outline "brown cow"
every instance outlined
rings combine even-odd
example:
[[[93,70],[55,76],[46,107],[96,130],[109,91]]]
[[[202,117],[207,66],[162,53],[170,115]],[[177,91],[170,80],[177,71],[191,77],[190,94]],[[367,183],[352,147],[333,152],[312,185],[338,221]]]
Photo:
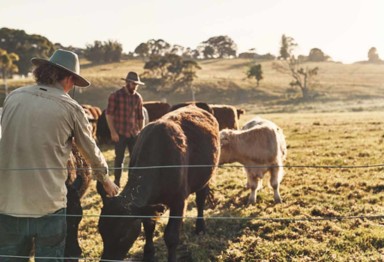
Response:
[[[239,129],[239,125],[238,121],[240,117],[241,114],[244,114],[244,110],[240,109],[238,109],[235,107],[231,105],[226,105],[212,104],[210,105],[213,111],[213,113],[217,120],[219,124],[219,129],[222,130],[227,128],[229,129],[233,129],[237,130]]]
[[[213,110],[212,109],[208,103],[202,102],[191,101],[189,102],[185,102],[176,104],[171,106],[170,112],[171,111],[173,111],[179,108],[184,107],[190,105],[195,105],[195,106],[200,108],[212,114],[213,114]]]
[[[153,235],[155,228],[155,220],[143,217],[152,217],[165,210],[164,206],[170,209],[170,217],[164,233],[164,238],[168,251],[168,261],[176,261],[176,248],[179,242],[179,236],[186,205],[186,200],[190,194],[196,193],[196,203],[198,211],[198,218],[196,222],[196,233],[205,232],[205,224],[203,214],[206,198],[209,193],[209,183],[219,159],[219,133],[217,120],[210,114],[194,106],[188,106],[169,113],[158,120],[150,123],[140,132],[131,157],[128,182],[123,191],[118,197],[107,198],[101,184],[96,184],[103,201],[103,206],[99,222],[99,231],[102,237],[104,246],[102,260],[115,260],[122,261],[141,231],[141,222],[144,226],[146,240],[144,251],[144,261],[154,261],[155,249],[153,243]]]
[[[150,122],[154,121],[158,119],[170,111],[171,105],[165,102],[157,101],[144,101],[143,105],[146,109],[148,113],[149,121]]]

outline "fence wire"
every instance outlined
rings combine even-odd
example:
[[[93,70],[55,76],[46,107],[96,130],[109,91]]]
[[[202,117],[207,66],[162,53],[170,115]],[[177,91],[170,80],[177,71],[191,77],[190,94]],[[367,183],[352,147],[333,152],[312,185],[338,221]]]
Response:
[[[320,221],[339,221],[359,219],[364,220],[379,220],[384,219],[384,215],[362,215],[313,217],[309,216],[301,217],[269,217],[249,216],[245,217],[233,216],[206,216],[202,217],[194,216],[167,216],[163,215],[159,216],[148,216],[126,215],[107,215],[85,214],[80,215],[72,214],[49,214],[49,216],[63,216],[67,217],[98,218],[102,217],[111,218],[133,218],[144,219],[149,218],[172,219],[195,219],[218,220],[252,220],[267,221],[287,223],[291,223],[307,221],[311,222]],[[223,165],[180,165],[158,166],[135,167],[109,168],[109,170],[114,170],[121,169],[122,171],[151,169],[180,168],[250,168],[270,168],[274,167],[291,168],[333,169],[349,169],[372,168],[384,168],[384,164],[378,164],[354,165],[271,165],[260,165],[254,166],[232,165],[227,164]],[[10,169],[0,168],[0,171],[23,171],[25,172],[33,170],[76,170],[105,170],[105,168],[77,168],[60,167],[56,168],[18,168]],[[59,259],[68,260],[75,259],[81,261],[97,261],[101,258],[83,257],[31,257],[36,259],[45,260]],[[32,258],[29,256],[18,256],[4,255],[0,254],[0,258],[27,259]],[[109,262],[113,262],[118,260],[111,260],[103,259],[103,261]],[[142,261],[129,259],[124,261]],[[33,214],[23,214],[26,216],[33,216]],[[8,213],[6,214],[0,212],[3,215],[13,215]]]
[[[324,169],[352,169],[369,168],[373,168],[384,167],[383,162],[378,164],[352,165],[258,165],[254,166],[234,165],[224,164],[226,165],[171,165],[153,166],[131,167],[112,167],[107,170],[120,170],[124,171],[135,170],[155,169],[182,168],[226,168],[230,167],[235,168],[250,168],[248,169],[257,168],[272,168],[276,167],[285,168],[301,168]],[[47,167],[43,168],[0,168],[0,171],[25,171],[60,170],[77,170],[81,171],[86,170],[105,170],[105,168],[93,168],[61,167]]]

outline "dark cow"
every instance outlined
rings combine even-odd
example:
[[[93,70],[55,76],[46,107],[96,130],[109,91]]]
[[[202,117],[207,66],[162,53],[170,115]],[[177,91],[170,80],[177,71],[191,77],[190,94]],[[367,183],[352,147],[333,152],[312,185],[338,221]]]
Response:
[[[103,110],[102,113],[97,122],[96,133],[96,140],[100,145],[105,144],[110,144],[112,143],[111,138],[111,136],[107,121],[106,119],[105,110]]]
[[[190,105],[195,105],[195,106],[200,108],[212,114],[213,114],[213,111],[209,104],[208,104],[204,102],[196,102],[192,101],[190,102],[185,102],[173,105],[171,107],[170,111],[173,111],[179,108],[184,107]]]
[[[98,119],[96,127],[96,140],[99,145],[108,144],[112,144],[111,136],[108,124],[106,118],[105,114],[106,114],[104,109]],[[148,124],[149,120],[149,114],[146,108],[144,106],[143,109],[144,126]]]
[[[149,121],[150,122],[154,121],[160,118],[164,115],[170,111],[171,105],[165,102],[157,101],[146,101],[143,103],[144,109],[145,107],[148,113]]]
[[[203,217],[203,212],[206,198],[209,193],[209,183],[218,162],[219,154],[219,133],[217,120],[210,114],[194,106],[188,106],[169,113],[157,121],[149,123],[140,133],[134,148],[130,163],[129,178],[126,186],[119,196],[112,198],[107,198],[100,182],[97,187],[103,201],[103,205],[99,222],[99,231],[102,237],[104,246],[102,260],[123,260],[141,231],[141,222],[144,226],[146,242],[144,249],[144,261],[154,261],[155,251],[153,240],[153,235],[155,228],[155,220],[143,216],[157,217],[166,207],[170,209],[170,217],[164,233],[164,238],[168,251],[168,261],[176,261],[176,248],[179,242],[179,236],[187,198],[191,193],[196,193],[196,201],[198,212],[198,218],[196,222],[196,233],[205,233],[205,223]]]

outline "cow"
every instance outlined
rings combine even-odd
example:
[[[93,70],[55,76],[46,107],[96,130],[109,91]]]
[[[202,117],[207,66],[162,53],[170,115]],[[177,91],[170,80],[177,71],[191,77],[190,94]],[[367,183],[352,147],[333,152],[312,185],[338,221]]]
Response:
[[[204,102],[198,102],[193,101],[189,102],[185,102],[176,104],[171,106],[170,111],[173,111],[179,108],[184,107],[190,105],[195,105],[195,106],[200,108],[212,114],[213,114],[213,111],[209,104]]]
[[[244,165],[245,172],[247,175],[247,187],[251,189],[251,193],[249,197],[248,204],[255,204],[258,190],[262,188],[262,180],[265,173],[270,172],[270,184],[274,191],[274,199],[275,203],[281,203],[282,201],[279,191],[279,187],[284,175],[283,164],[287,155],[287,150],[285,137],[281,128],[271,121],[258,117],[251,120],[245,124],[242,130],[235,130],[225,129],[220,131],[221,151],[220,160],[220,164],[238,162]]]
[[[96,135],[96,140],[99,145],[107,144],[111,144],[112,143],[110,131],[108,125],[106,118],[106,110],[103,110],[102,113],[97,122]]]
[[[146,243],[144,249],[144,261],[155,261],[155,250],[153,242],[153,237],[156,221],[148,217],[155,217],[164,212],[165,208],[169,208],[170,216],[164,234],[164,238],[168,251],[168,261],[176,261],[176,248],[179,242],[179,236],[186,205],[186,200],[190,194],[195,193],[198,213],[195,230],[196,234],[205,233],[205,224],[203,214],[206,198],[209,193],[209,183],[218,163],[220,149],[218,124],[215,118],[207,112],[194,106],[188,106],[169,113],[156,121],[150,123],[141,131],[135,144],[129,166],[128,182],[120,195],[112,198],[107,198],[101,184],[97,183],[97,189],[102,199],[103,205],[98,226],[103,242],[102,260],[123,260],[132,245],[140,233],[142,222],[144,227]]]
[[[220,130],[227,129],[233,129],[238,130],[239,128],[239,124],[240,114],[244,114],[244,110],[240,109],[238,109],[235,107],[231,105],[210,104],[211,107],[213,111],[213,113],[219,124],[219,128]]]
[[[158,119],[170,111],[171,106],[169,103],[158,101],[144,101],[143,106],[147,110],[149,119],[148,121],[150,122],[154,121]]]
[[[109,127],[106,118],[106,114],[105,110],[103,110],[97,122],[96,129],[96,140],[99,145],[108,144],[112,144],[111,136]],[[143,126],[147,125],[149,122],[149,114],[146,108],[144,106],[143,109],[143,117],[144,121]]]
[[[97,123],[99,118],[101,114],[101,111],[99,107],[94,106],[87,104],[83,104],[81,105],[85,112],[87,118],[89,122],[92,127],[92,136],[95,140],[97,136]]]

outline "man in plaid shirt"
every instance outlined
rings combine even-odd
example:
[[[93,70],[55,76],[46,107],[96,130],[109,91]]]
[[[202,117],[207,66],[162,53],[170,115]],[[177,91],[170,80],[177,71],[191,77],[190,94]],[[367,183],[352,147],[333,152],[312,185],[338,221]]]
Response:
[[[115,177],[115,184],[120,186],[120,181],[125,152],[127,146],[130,156],[136,139],[138,134],[143,127],[143,100],[141,96],[137,91],[138,85],[144,85],[136,72],[129,72],[126,78],[122,78],[125,82],[125,86],[109,95],[107,110],[106,108],[106,118],[110,131],[112,140],[115,144],[115,169],[114,173]]]

